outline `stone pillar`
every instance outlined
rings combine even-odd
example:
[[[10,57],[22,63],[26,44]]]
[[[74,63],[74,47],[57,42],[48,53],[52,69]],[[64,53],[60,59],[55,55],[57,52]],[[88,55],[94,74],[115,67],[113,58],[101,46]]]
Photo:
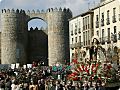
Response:
[[[58,11],[58,9],[51,9],[53,8],[49,9],[47,13],[48,27],[48,53],[49,65],[52,65],[58,62],[62,63],[60,64],[65,64],[65,61],[63,60],[69,60],[69,25],[68,18],[69,20],[72,16],[72,14],[69,9],[65,10],[67,9],[62,10],[61,7]]]

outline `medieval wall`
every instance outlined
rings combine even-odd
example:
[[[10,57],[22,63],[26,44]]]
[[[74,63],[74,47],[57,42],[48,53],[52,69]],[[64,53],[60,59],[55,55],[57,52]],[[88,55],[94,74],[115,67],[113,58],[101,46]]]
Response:
[[[69,25],[68,18],[69,20],[72,16],[72,14],[69,9],[63,9],[63,11],[60,7],[59,11],[57,8],[53,9],[51,9],[53,8],[49,9],[47,13],[48,25],[48,46],[49,56],[48,54],[49,60],[49,65],[52,65],[58,62],[62,63],[63,65],[65,62],[65,60],[69,60],[69,27],[68,29]]]
[[[48,54],[48,57],[49,65],[52,65],[56,63],[56,62],[65,63],[64,60],[70,61],[69,60],[69,31],[68,18],[69,20],[72,16],[72,12],[68,9],[64,9],[58,8],[60,9],[54,8],[56,9],[50,8],[45,12],[37,10],[37,12],[34,11],[34,9],[31,13],[29,10],[26,14],[24,10],[13,10],[15,9],[9,10],[10,9],[6,10],[7,9],[2,10],[1,17],[2,32],[1,33],[1,63],[4,64],[9,64],[19,62],[22,64],[23,64],[27,63],[28,57],[31,61],[33,56],[38,56],[40,57]],[[48,43],[47,40],[47,35],[40,30],[34,30],[29,32],[29,37],[28,34],[28,26],[27,26],[29,21],[34,18],[38,18],[41,19],[47,23],[48,27]],[[48,47],[48,52],[47,50]],[[27,48],[28,47],[30,48]],[[43,53],[40,53],[41,52]]]
[[[31,28],[30,29],[29,33],[28,34],[28,61],[32,61],[31,62],[34,60],[35,61],[40,61],[38,62],[42,61],[45,62],[46,65],[48,65],[48,39],[47,30],[38,30],[37,26],[35,29]]]
[[[27,34],[26,30],[28,29],[26,29],[27,27],[25,22],[26,18],[24,10],[16,10],[12,9],[12,10],[7,9],[9,10],[4,9],[3,11],[2,9],[1,20],[1,25],[2,29],[1,36],[1,63],[4,64],[9,64],[19,62],[22,64],[25,63],[27,59],[26,58],[26,54],[27,38]]]

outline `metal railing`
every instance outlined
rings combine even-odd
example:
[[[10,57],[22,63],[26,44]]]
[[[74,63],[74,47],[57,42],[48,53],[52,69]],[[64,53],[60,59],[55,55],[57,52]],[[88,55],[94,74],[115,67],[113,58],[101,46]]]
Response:
[[[107,18],[106,20],[106,24],[109,25],[110,23],[110,18]]]
[[[115,23],[116,21],[116,15],[112,16],[112,22]]]
[[[96,28],[99,28],[99,21],[96,21]]]
[[[78,43],[70,44],[70,48],[73,48],[82,47],[82,42],[76,42]]]

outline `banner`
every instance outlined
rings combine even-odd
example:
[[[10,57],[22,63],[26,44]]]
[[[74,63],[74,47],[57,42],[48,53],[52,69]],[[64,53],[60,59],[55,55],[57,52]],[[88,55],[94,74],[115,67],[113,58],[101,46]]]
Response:
[[[23,68],[26,69],[27,68],[26,65],[23,65]]]
[[[15,69],[15,64],[11,64],[11,69]]]
[[[20,64],[18,63],[16,63],[16,68],[19,68]]]
[[[32,64],[27,64],[27,68],[32,68]]]

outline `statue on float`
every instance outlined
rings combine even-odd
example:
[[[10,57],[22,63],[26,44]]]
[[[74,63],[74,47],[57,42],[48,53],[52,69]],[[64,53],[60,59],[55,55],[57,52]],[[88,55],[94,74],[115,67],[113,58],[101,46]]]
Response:
[[[99,41],[95,38],[94,37],[92,44],[92,45],[89,51],[90,55],[90,61],[97,60],[98,48]]]

